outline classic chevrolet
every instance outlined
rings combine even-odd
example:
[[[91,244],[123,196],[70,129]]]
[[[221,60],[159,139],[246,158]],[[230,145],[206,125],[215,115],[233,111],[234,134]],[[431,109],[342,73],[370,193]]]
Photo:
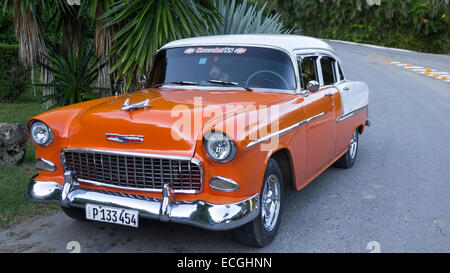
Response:
[[[75,219],[107,222],[137,227],[141,217],[192,225],[211,230],[234,230],[235,237],[241,242],[250,246],[263,247],[272,241],[279,228],[285,201],[285,190],[300,190],[331,165],[343,168],[352,168],[357,156],[359,136],[369,124],[368,109],[368,86],[363,82],[346,80],[340,61],[328,43],[309,37],[290,35],[230,35],[191,38],[168,43],[157,52],[148,81],[143,75],[143,89],[136,92],[74,104],[46,112],[31,118],[28,123],[28,133],[36,147],[36,166],[38,173],[30,182],[26,195],[31,201],[58,204],[68,216]]]

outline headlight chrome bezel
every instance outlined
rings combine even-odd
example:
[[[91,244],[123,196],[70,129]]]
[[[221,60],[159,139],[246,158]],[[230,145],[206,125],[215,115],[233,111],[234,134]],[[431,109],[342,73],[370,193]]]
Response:
[[[218,131],[213,130],[206,133],[203,138],[203,144],[205,152],[208,158],[218,163],[225,163],[229,162],[234,159],[235,155],[236,155],[237,149],[235,144],[233,140],[226,135],[225,133]],[[208,142],[211,141],[215,141],[209,139],[215,134],[219,134],[227,141],[228,141],[230,148],[231,149],[227,157],[223,158],[224,159],[219,159],[215,157],[210,152],[208,148]]]
[[[54,139],[54,135],[51,129],[47,124],[42,121],[38,120],[31,120],[28,125],[28,129],[31,140],[37,145],[43,147],[47,147],[52,144]],[[46,128],[48,132],[48,138],[46,142],[41,144],[34,138],[33,131],[33,126],[38,123],[44,125]]]

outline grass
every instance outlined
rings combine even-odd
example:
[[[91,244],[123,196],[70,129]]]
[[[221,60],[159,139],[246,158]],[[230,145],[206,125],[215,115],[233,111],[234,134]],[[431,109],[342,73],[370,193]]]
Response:
[[[0,229],[5,229],[17,223],[26,218],[38,215],[48,214],[58,207],[51,205],[44,205],[29,202],[25,197],[24,194],[31,177],[36,174],[33,166],[35,159],[35,148],[31,141],[27,141],[25,160],[23,164],[18,166],[7,164],[0,167]],[[16,100],[16,103],[0,103],[0,123],[19,123],[25,125],[28,119],[33,116],[42,112],[41,99],[39,96],[34,97],[32,87]]]
[[[55,206],[33,203],[29,202],[24,195],[28,183],[35,172],[33,164],[25,163],[21,166],[5,165],[0,168],[0,229],[5,229],[17,223],[26,218],[37,215],[47,214],[55,210]]]

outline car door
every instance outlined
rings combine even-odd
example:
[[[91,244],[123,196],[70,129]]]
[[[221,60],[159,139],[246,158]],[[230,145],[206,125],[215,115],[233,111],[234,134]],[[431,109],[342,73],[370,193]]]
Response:
[[[325,67],[322,70],[321,63],[326,64],[324,56],[316,55],[302,55],[299,63],[300,79],[305,98],[305,114],[307,118],[307,145],[306,179],[310,180],[317,176],[329,163],[333,158],[334,154],[336,131],[336,123],[334,107],[334,102],[337,90],[333,85],[335,79],[334,70],[332,70],[332,82],[330,80],[329,68]],[[321,87],[315,92],[310,92],[306,93],[307,86],[310,81],[318,81]],[[328,74],[323,75],[324,71]]]
[[[367,105],[367,94],[359,91],[366,87],[366,84],[362,82],[345,80],[340,64],[337,61],[335,66],[339,74],[338,76],[339,78],[335,85],[338,90],[339,90],[341,98],[342,106],[342,116],[344,116],[366,105]]]

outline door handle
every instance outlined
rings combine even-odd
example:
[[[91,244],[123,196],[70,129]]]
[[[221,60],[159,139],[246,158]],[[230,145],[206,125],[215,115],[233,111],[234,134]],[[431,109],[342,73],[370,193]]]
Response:
[[[346,86],[347,87],[345,87],[342,89],[346,91],[350,90],[350,88]]]

